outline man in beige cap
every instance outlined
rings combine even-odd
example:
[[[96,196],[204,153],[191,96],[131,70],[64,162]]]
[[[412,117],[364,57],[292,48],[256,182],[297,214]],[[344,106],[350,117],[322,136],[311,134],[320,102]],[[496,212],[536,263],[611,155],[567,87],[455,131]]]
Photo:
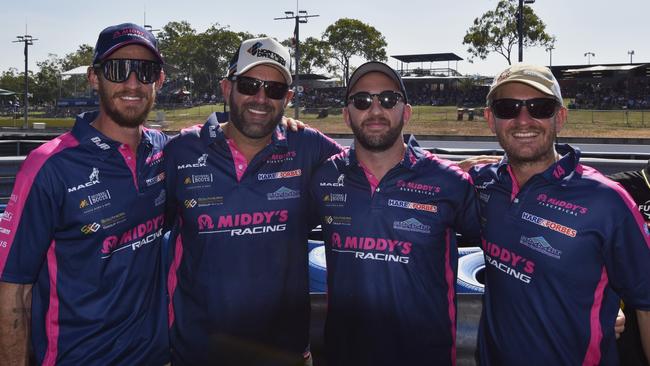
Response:
[[[308,340],[310,311],[307,258],[307,237],[311,218],[306,199],[308,184],[313,170],[330,156],[340,151],[340,146],[319,132],[309,128],[294,133],[278,124],[293,93],[289,88],[292,78],[288,67],[290,58],[287,49],[271,38],[266,37],[243,41],[220,87],[230,108],[229,121],[220,124],[213,113],[204,125],[188,129],[165,148],[168,195],[168,205],[178,217],[173,234],[174,257],[169,278],[172,361],[174,365],[296,365],[309,360]]]
[[[480,198],[486,271],[486,288],[482,318],[479,328],[479,360],[481,365],[608,365],[617,364],[614,325],[620,297],[628,304],[647,314],[650,309],[650,241],[648,229],[631,198],[622,188],[593,169],[579,163],[580,151],[568,145],[554,145],[555,137],[566,121],[567,115],[557,81],[548,68],[518,64],[508,68],[497,77],[488,94],[485,116],[506,154],[499,163],[475,167],[470,171]]]

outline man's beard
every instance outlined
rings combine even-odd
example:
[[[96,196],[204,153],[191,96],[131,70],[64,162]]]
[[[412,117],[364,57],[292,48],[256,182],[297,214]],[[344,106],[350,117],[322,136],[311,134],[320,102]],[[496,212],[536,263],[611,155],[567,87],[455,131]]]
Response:
[[[148,115],[152,108],[155,100],[155,92],[151,93],[151,97],[147,97],[147,93],[139,91],[134,92],[122,91],[109,95],[109,93],[102,85],[101,81],[98,89],[99,99],[104,112],[117,124],[122,127],[134,128],[144,124]],[[133,107],[128,107],[119,109],[114,102],[114,99],[120,98],[122,96],[132,96],[141,98],[146,102],[143,110],[141,106]]]
[[[269,104],[261,104],[253,102],[243,103],[241,105],[237,105],[234,100],[233,94],[232,92],[229,99],[230,111],[229,120],[240,133],[249,138],[254,139],[264,138],[271,135],[281,120],[284,113],[284,107],[281,107],[275,115],[271,115],[269,119],[265,122],[253,123],[246,120],[244,116],[245,110],[250,108],[267,112],[273,112],[273,106]]]
[[[350,120],[350,126],[357,142],[368,151],[377,152],[385,151],[392,147],[401,136],[402,131],[404,124],[404,120],[401,116],[399,123],[384,133],[377,135],[364,135],[362,126],[365,120],[357,125],[354,121]],[[390,125],[390,121],[385,118],[380,118],[378,119]]]

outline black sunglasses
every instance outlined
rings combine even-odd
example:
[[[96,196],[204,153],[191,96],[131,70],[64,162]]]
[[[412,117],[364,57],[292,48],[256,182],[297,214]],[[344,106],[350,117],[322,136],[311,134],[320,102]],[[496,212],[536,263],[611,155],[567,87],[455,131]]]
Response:
[[[237,87],[237,91],[242,94],[252,96],[257,94],[259,90],[263,87],[267,97],[271,99],[281,100],[285,97],[289,89],[289,85],[285,83],[274,81],[265,81],[250,77],[240,76],[235,76],[230,78],[231,81],[236,81]]]
[[[352,103],[356,109],[361,110],[365,110],[369,108],[372,104],[374,96],[375,98],[376,96],[381,106],[386,109],[392,109],[396,105],[399,100],[404,100],[403,96],[399,93],[392,91],[383,91],[378,94],[372,94],[368,92],[359,92],[348,97],[348,104]]]
[[[148,60],[126,59],[109,59],[97,64],[92,65],[96,69],[101,69],[105,79],[115,83],[121,83],[127,81],[132,71],[135,72],[138,80],[144,84],[150,84],[159,80],[162,68],[161,64],[155,61]]]
[[[495,116],[500,119],[512,119],[517,117],[520,113],[523,106],[526,106],[528,112],[531,117],[538,119],[547,119],[553,117],[557,112],[559,105],[557,100],[550,98],[534,98],[526,100],[522,100],[505,98],[492,101],[491,105],[491,109]]]

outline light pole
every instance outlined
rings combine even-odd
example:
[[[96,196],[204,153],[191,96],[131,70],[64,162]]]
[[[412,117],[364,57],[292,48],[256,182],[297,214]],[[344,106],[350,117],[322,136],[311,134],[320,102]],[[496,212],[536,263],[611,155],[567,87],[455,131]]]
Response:
[[[299,64],[300,60],[299,23],[307,23],[307,18],[313,17],[317,17],[320,15],[308,15],[307,11],[301,10],[296,10],[296,14],[292,11],[285,11],[285,17],[274,18],[274,20],[281,20],[294,19],[295,21],[294,35],[295,39],[295,76],[294,81],[295,91],[294,98],[295,118],[298,119],[299,117],[300,101],[299,86]]]
[[[633,56],[635,53],[635,51],[634,50],[630,50],[626,53],[628,53],[630,57],[630,64],[634,63],[633,62]]]
[[[551,45],[547,47],[546,50],[547,51],[549,52],[549,67],[553,66],[552,65],[552,50],[554,49],[553,45]]]
[[[33,45],[33,41],[39,40],[35,39],[30,35],[26,34],[22,36],[16,36],[17,40],[12,43],[24,43],[25,68],[24,79],[24,120],[23,129],[28,129],[28,46]]]
[[[584,53],[584,56],[587,57],[588,61],[588,65],[590,65],[590,59],[591,57],[595,57],[595,53],[591,52],[588,52]]]
[[[523,16],[524,4],[531,4],[535,2],[535,0],[519,0],[517,24],[518,32],[518,61],[523,63],[523,32],[524,18]]]

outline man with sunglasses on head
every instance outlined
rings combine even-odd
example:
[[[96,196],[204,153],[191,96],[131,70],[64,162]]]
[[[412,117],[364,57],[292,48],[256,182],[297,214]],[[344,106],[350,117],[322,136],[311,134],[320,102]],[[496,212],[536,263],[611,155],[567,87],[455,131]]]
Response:
[[[309,180],[315,167],[340,150],[338,145],[317,131],[307,128],[296,133],[278,125],[293,94],[289,87],[292,81],[288,50],[270,37],[245,40],[234,56],[226,78],[221,83],[221,89],[230,109],[228,122],[219,123],[213,113],[203,125],[188,129],[165,148],[169,208],[179,217],[172,233],[174,256],[169,278],[172,360],[175,365],[295,365],[304,363],[310,356],[308,348],[310,303],[308,282],[307,243],[310,220],[307,197]]]
[[[618,365],[614,328],[620,297],[628,304],[644,311],[650,310],[650,243],[648,229],[630,197],[621,187],[592,168],[580,164],[580,151],[568,145],[554,145],[555,140],[567,117],[558,82],[547,67],[519,64],[508,68],[497,77],[488,94],[485,118],[506,154],[499,163],[479,166],[470,171],[480,198],[483,243],[486,265],[486,288],[478,338],[480,365]]]
[[[169,362],[166,306],[161,269],[161,246],[165,196],[162,148],[168,138],[160,132],[146,129],[143,125],[164,79],[163,62],[156,40],[150,32],[135,24],[121,24],[104,29],[99,35],[92,65],[88,71],[89,84],[99,93],[99,111],[82,114],[78,117],[72,130],[39,147],[28,155],[17,175],[14,190],[0,223],[0,365],[26,364],[30,337],[36,363],[47,365],[161,365]]]
[[[354,133],[354,144],[342,153],[333,157],[317,170],[311,183],[311,194],[321,219],[327,259],[328,304],[325,337],[328,364],[340,366],[423,365],[456,365],[456,303],[455,288],[458,256],[455,233],[461,232],[469,243],[480,241],[478,204],[469,176],[452,163],[437,157],[420,148],[413,136],[403,136],[403,129],[412,113],[401,77],[391,68],[382,62],[369,62],[356,69],[349,81],[343,113],[344,120]]]

